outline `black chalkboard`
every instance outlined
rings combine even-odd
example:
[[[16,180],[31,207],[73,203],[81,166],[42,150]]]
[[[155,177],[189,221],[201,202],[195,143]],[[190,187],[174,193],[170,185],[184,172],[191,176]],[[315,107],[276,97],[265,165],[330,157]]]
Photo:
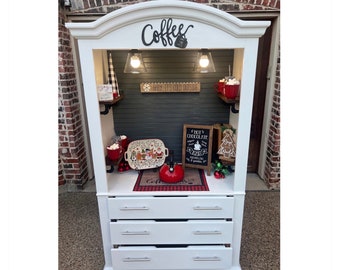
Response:
[[[211,167],[211,153],[212,145],[213,127],[206,125],[196,125],[184,124],[183,129],[183,134],[182,157],[182,161],[183,167],[201,168],[207,170],[207,175],[210,175]]]

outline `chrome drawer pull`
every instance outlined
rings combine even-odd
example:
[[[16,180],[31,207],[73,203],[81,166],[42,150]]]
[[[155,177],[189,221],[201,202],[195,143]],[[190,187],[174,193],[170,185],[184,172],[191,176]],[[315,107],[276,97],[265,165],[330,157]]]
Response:
[[[204,257],[196,256],[198,257],[194,257],[193,260],[196,261],[221,261],[221,258],[216,256],[210,257]]]
[[[137,207],[132,207],[124,206],[126,207],[121,207],[120,210],[122,211],[126,211],[141,210],[149,210],[149,208],[145,206]]]
[[[192,208],[195,210],[222,210],[222,207],[218,206],[210,206],[212,207],[208,206],[202,206],[204,207],[200,206],[196,206]]]
[[[125,231],[120,234],[124,235],[150,235],[150,232],[148,231]]]
[[[135,257],[125,257],[127,258],[123,258],[123,262],[144,262],[151,261],[151,258],[147,257],[139,257],[133,258]]]
[[[213,235],[222,234],[222,232],[220,231],[194,231],[193,233],[196,235]]]

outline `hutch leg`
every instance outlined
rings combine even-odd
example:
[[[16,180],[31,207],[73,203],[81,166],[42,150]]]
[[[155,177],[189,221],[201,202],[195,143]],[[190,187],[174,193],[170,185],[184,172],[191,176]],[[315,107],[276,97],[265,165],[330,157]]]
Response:
[[[234,215],[233,219],[234,223],[233,236],[232,246],[233,250],[232,267],[231,269],[234,270],[241,269],[240,262],[241,239],[242,231],[243,215],[245,194],[235,194],[234,197]]]
[[[97,195],[97,198],[99,210],[99,214],[100,222],[102,237],[103,245],[104,259],[105,261],[104,270],[112,270],[111,249],[112,248],[110,240],[110,219],[108,213],[109,213],[107,201],[107,196],[105,196]]]

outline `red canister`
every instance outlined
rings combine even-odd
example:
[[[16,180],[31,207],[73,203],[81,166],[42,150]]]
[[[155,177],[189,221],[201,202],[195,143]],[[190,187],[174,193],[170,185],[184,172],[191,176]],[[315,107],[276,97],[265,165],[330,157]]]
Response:
[[[117,144],[113,144],[113,145],[107,147],[107,154],[110,159],[114,161],[119,159],[123,151],[121,146]]]
[[[241,85],[225,85],[225,96],[229,99],[234,99],[238,96],[239,92],[239,86]]]
[[[215,90],[219,93],[224,94],[225,84],[225,82],[219,82],[221,81],[217,82],[214,86],[215,86]]]

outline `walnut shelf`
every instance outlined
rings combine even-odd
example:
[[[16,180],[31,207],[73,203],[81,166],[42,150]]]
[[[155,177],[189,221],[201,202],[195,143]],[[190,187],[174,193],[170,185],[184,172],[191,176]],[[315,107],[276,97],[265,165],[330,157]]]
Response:
[[[225,96],[219,93],[218,92],[218,97],[222,100],[227,104],[231,106],[231,111],[234,113],[239,113],[239,110],[235,108],[235,105],[239,103],[239,97],[236,97],[236,99],[229,99]]]
[[[100,105],[104,105],[105,107],[104,111],[101,111],[100,114],[104,115],[108,114],[109,111],[112,106],[124,98],[123,94],[122,96],[121,94],[120,96],[111,101],[100,101],[99,103]]]

